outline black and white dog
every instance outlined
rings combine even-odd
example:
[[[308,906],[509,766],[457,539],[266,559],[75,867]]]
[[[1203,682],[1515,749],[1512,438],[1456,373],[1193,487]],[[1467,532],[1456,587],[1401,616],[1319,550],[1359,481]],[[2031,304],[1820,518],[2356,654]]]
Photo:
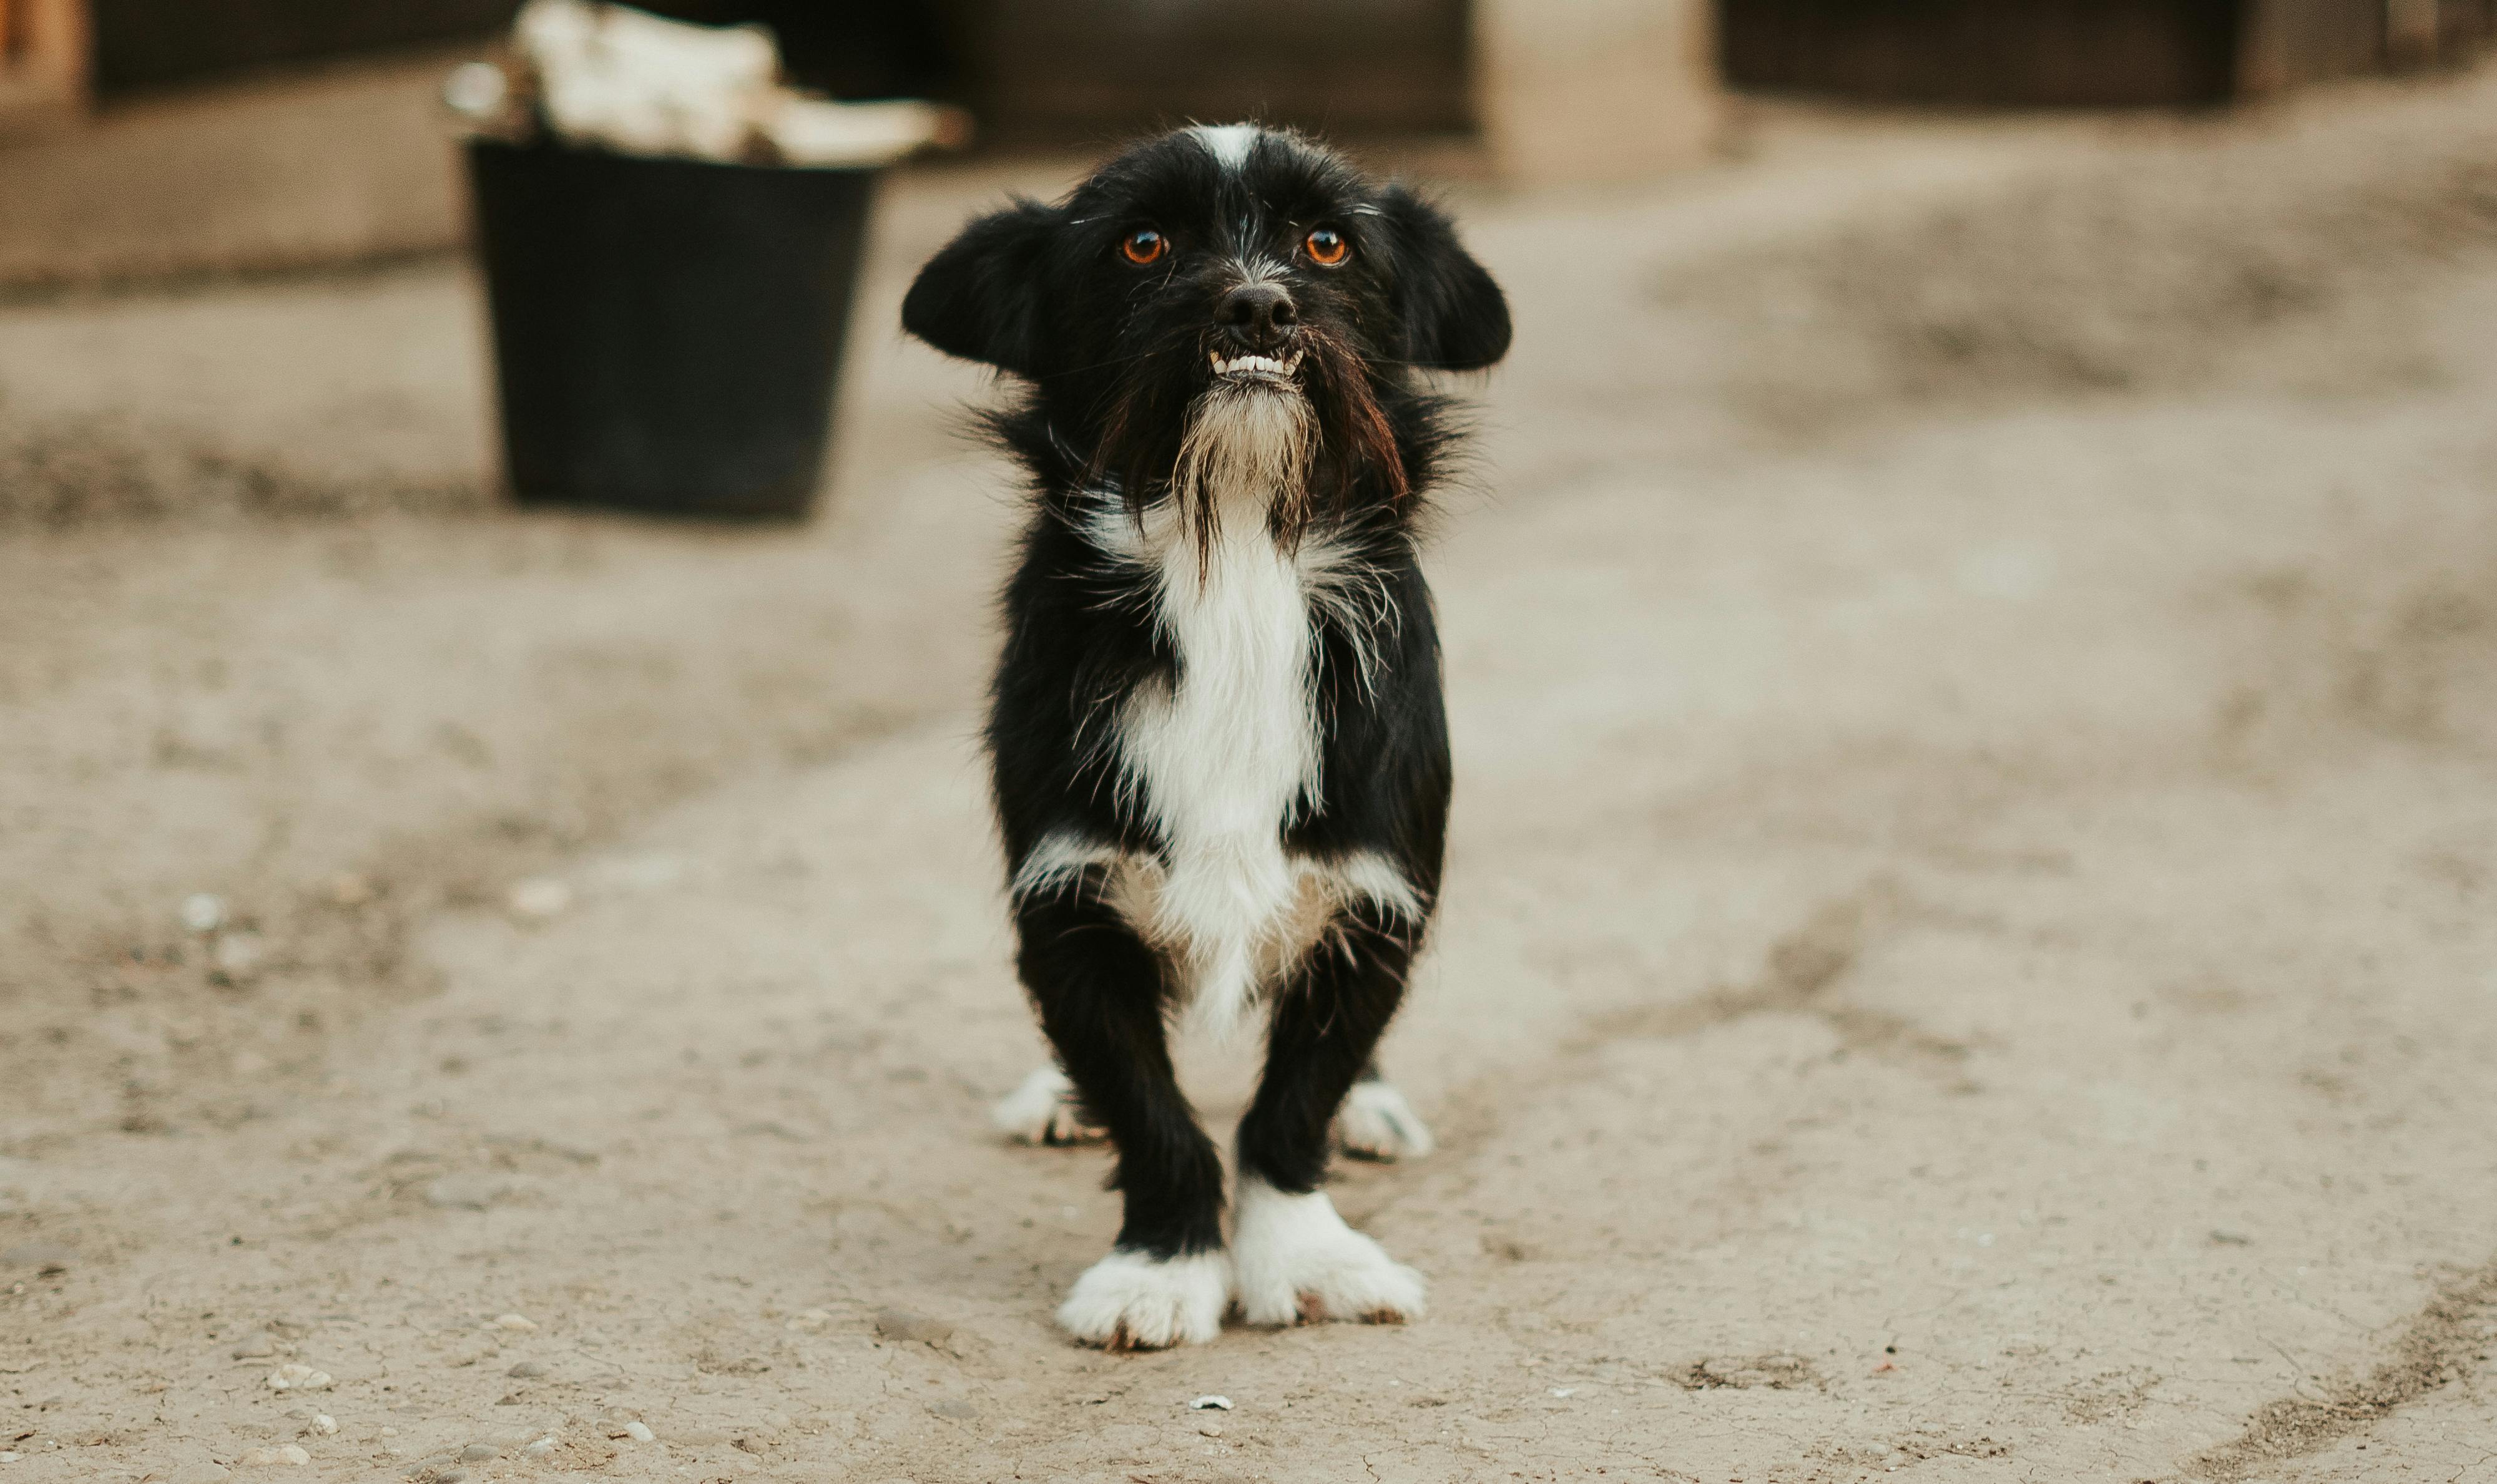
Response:
[[[1436,627],[1416,554],[1417,526],[1451,439],[1444,403],[1414,373],[1491,366],[1511,339],[1504,297],[1437,210],[1402,187],[1372,184],[1338,156],[1289,133],[1238,125],[1185,129],[1130,147],[1057,205],[1022,201],[974,222],[922,269],[901,309],[904,328],[942,351],[1002,368],[1029,390],[992,425],[1029,472],[1036,503],[1003,604],[1007,630],[988,732],[1024,981],[1059,1059],[1004,1110],[1036,1138],[1103,1130],[1115,1145],[1125,1216],[1114,1250],[1081,1277],[1058,1317],[1079,1339],[1117,1349],[1210,1341],[1232,1304],[1253,1325],[1329,1318],[1397,1321],[1421,1311],[1422,1280],[1343,1221],[1320,1187],[1338,1111],[1361,1081],[1345,1138],[1368,1153],[1417,1152],[1427,1134],[1372,1066],[1439,893],[1450,774]],[[1263,1079],[1239,1129],[1236,1215],[1226,1253],[1222,1162],[1178,1084],[1167,1032],[1181,1020],[1218,1033],[1258,1008],[1269,1018]]]

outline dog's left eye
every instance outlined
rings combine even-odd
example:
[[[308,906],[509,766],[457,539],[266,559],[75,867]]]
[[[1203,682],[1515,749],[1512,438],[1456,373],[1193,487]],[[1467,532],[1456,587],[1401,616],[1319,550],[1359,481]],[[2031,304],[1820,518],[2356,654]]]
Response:
[[[1304,247],[1311,259],[1318,265],[1332,267],[1342,264],[1348,255],[1348,243],[1336,229],[1321,227],[1311,232],[1305,239]]]
[[[1130,262],[1139,265],[1149,265],[1162,257],[1167,249],[1167,240],[1156,231],[1146,227],[1130,233],[1123,240],[1122,246],[1122,255]]]

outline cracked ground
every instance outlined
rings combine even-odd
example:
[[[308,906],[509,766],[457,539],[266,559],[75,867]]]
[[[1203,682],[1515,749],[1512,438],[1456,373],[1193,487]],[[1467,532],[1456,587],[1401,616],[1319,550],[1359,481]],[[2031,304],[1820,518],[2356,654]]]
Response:
[[[826,512],[803,529],[723,530],[504,510],[490,496],[476,286],[456,264],[0,309],[0,1482],[246,1479],[1571,1480],[2497,1480],[2497,78],[2330,90],[2235,118],[1971,124],[1758,113],[1731,162],[1640,191],[1455,195],[1518,314],[1516,355],[1479,381],[1480,455],[1434,551],[1460,772],[1445,910],[1387,1064],[1440,1137],[1430,1159],[1340,1170],[1338,1202],[1434,1285],[1420,1323],[1247,1332],[1179,1353],[1109,1357],[1065,1343],[1049,1312],[1116,1228],[1102,1152],[1007,1148],[983,1117],[1041,1056],[1011,974],[973,740],[1011,499],[1003,466],[959,431],[986,386],[892,329],[908,271],[982,202],[1063,183],[1074,164],[913,174],[888,191],[859,319]]]

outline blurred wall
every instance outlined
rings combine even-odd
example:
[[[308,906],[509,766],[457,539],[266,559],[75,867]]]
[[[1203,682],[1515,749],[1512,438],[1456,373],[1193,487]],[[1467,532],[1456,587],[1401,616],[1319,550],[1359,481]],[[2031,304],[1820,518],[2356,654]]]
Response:
[[[508,25],[519,0],[91,0],[94,79],[99,90],[109,93],[191,81],[282,64],[331,59],[427,43],[487,35]]]
[[[2403,8],[2406,0],[2251,0],[2240,21],[2239,45],[2228,89],[2230,94],[2263,93],[2307,82],[2372,72],[2390,58],[2391,20]],[[2440,0],[2426,0],[2431,13]]]
[[[793,79],[842,97],[932,96],[972,105],[992,139],[1009,142],[1077,142],[1116,137],[1177,119],[1261,116],[1351,134],[1461,131],[1473,125],[1466,0],[637,0],[644,9],[711,25],[758,21],[774,28]],[[441,41],[483,39],[506,28],[521,0],[94,0],[95,81],[113,95]]]
[[[1466,0],[987,0],[966,15],[972,94],[984,120],[997,136],[1008,140],[1094,141],[1190,119],[1263,118],[1343,133],[1456,131],[1472,126]]]
[[[209,79],[294,64],[382,53],[429,43],[481,40],[506,30],[522,0],[93,0],[95,83],[110,94]],[[949,16],[961,7],[907,0],[639,0],[641,8],[712,25],[761,20],[777,32],[791,73],[805,82],[847,97],[951,96],[959,82],[958,49]]]
[[[1726,77],[1736,86],[1831,93],[1873,100],[2063,106],[2165,104],[2217,101],[2232,90],[2240,0],[1726,0],[1722,51]],[[2322,0],[2348,9],[2352,0]],[[2380,9],[2382,0],[2355,0]]]
[[[1739,87],[1815,92],[1867,100],[2017,106],[2167,106],[2216,103],[2318,80],[2450,58],[2466,53],[2497,28],[2496,0],[1723,0],[1723,64],[1727,80]]]
[[[229,85],[133,98],[82,124],[0,147],[0,293],[199,275],[290,270],[442,251],[460,240],[459,184],[444,136],[438,90],[456,50],[306,74],[266,76]]]

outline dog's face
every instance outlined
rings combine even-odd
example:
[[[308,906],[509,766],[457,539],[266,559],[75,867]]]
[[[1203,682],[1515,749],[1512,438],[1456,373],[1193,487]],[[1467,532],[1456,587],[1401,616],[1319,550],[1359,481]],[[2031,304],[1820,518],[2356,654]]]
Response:
[[[1497,363],[1509,345],[1510,320],[1501,291],[1459,243],[1446,217],[1407,190],[1370,183],[1339,157],[1289,134],[1238,125],[1182,130],[1130,147],[1058,205],[1023,202],[975,222],[924,268],[903,303],[903,327],[937,348],[1029,379],[1069,432],[1090,442],[1095,467],[1129,480],[1170,479],[1190,434],[1214,411],[1302,419],[1317,483],[1346,485],[1368,469],[1402,492],[1403,477],[1377,397],[1409,368],[1474,370]]]

